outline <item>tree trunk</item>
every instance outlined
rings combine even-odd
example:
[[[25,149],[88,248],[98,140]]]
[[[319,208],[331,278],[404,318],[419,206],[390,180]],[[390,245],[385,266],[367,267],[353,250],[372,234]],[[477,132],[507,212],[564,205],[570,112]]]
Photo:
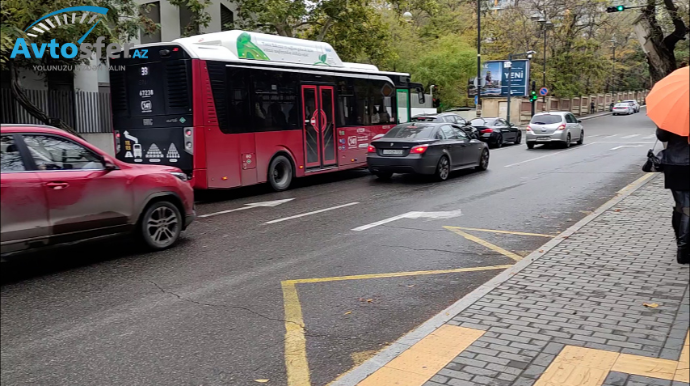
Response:
[[[11,91],[14,98],[30,115],[43,123],[43,124],[53,126],[63,130],[81,138],[81,136],[71,127],[59,119],[51,119],[48,114],[47,114],[39,108],[29,99],[25,95],[19,83],[18,69],[10,62],[9,64],[12,78],[11,83]]]
[[[653,32],[653,27],[646,18],[641,18],[635,26],[635,32],[640,43],[646,55],[649,66],[650,75],[654,84],[676,69],[677,66],[674,53],[667,50],[662,43],[662,39],[657,33]]]

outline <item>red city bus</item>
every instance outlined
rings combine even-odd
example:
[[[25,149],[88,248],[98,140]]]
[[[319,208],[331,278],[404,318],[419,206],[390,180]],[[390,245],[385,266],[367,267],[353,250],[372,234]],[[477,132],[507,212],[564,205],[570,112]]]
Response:
[[[372,138],[386,132],[397,123],[408,121],[410,114],[409,96],[411,87],[418,89],[422,86],[410,83],[408,74],[378,71],[375,66],[342,62],[331,46],[325,43],[239,31],[228,31],[179,39],[172,42],[143,45],[130,50],[130,58],[110,58],[113,66],[124,65],[125,71],[110,71],[114,131],[117,158],[125,162],[176,166],[185,171],[196,189],[225,189],[267,182],[277,191],[288,189],[294,177],[365,167],[367,147]]]

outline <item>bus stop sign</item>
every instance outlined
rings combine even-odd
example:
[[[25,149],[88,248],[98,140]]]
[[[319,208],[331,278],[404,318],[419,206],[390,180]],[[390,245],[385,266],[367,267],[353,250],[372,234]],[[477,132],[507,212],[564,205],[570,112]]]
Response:
[[[542,96],[546,96],[548,93],[548,89],[546,87],[542,87],[539,91],[539,94]]]

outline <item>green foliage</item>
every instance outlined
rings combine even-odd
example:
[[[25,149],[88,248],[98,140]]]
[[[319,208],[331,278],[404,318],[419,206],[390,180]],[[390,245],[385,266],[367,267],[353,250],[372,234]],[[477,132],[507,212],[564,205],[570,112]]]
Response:
[[[195,35],[200,31],[201,27],[208,27],[211,20],[211,15],[206,10],[211,3],[211,0],[168,0],[171,4],[180,8],[185,7],[189,9],[192,15],[190,22],[185,27],[182,36],[186,37]]]

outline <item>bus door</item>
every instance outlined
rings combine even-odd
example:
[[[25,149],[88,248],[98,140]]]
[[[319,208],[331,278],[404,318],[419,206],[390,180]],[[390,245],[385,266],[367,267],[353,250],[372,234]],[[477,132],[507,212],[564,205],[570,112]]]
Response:
[[[335,107],[334,86],[329,86],[303,85],[301,89],[302,99],[304,144],[305,164],[307,168],[322,168],[336,165],[337,162],[335,120]]]

